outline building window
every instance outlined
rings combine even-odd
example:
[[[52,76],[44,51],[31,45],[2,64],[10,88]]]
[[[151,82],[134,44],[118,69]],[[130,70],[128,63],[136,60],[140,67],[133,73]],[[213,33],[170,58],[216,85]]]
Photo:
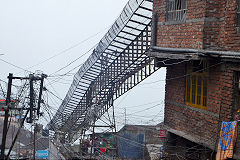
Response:
[[[234,103],[235,105],[234,104],[235,107],[236,112],[239,108],[240,110],[240,73],[239,71],[235,71],[234,74]]]
[[[166,21],[185,21],[186,19],[187,6],[187,2],[186,1],[188,0],[167,0],[166,17]]]
[[[207,108],[207,104],[208,82],[208,71],[207,62],[206,62],[195,61],[187,65],[186,87],[185,103],[190,106],[202,109],[206,109]]]
[[[240,0],[237,0],[237,7],[236,20],[236,26],[239,27],[240,27]]]

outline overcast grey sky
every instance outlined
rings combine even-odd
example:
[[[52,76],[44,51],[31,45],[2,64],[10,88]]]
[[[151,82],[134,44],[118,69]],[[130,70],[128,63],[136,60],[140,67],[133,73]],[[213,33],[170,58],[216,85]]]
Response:
[[[8,72],[18,76],[26,76],[29,74],[18,68],[6,63],[7,62],[31,71],[41,70],[45,74],[50,75],[88,51],[91,48],[100,40],[117,18],[128,1],[129,0],[87,0],[89,1],[78,0],[6,0],[8,1],[0,0],[0,54],[4,54],[0,58],[5,61],[0,61],[1,69],[0,79],[7,81]],[[162,119],[163,111],[165,69],[161,69],[151,77],[142,83],[147,83],[159,80],[163,80],[156,83],[151,84],[140,85],[124,95],[115,102],[117,122],[122,125],[124,122],[124,108],[126,108],[128,123],[135,124],[156,124]],[[53,92],[63,100],[71,83],[73,76],[69,76],[59,81],[49,85],[54,79],[50,77],[46,82],[47,88]],[[91,52],[68,67],[55,74],[63,74],[84,62]],[[49,94],[49,103],[52,107],[52,112],[58,108],[61,102],[59,99]],[[43,63],[42,62],[54,56],[55,57]],[[79,67],[71,72],[75,73]],[[6,85],[0,81],[4,88]],[[160,106],[152,107],[157,104]]]

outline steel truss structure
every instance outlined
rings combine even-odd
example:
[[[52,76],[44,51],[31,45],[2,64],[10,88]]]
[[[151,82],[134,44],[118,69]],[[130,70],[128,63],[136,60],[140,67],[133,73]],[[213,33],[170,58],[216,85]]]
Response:
[[[113,101],[134,87],[157,70],[155,59],[150,57],[145,54],[148,49],[149,49],[151,42],[152,0],[130,0],[123,10],[119,17],[101,40],[91,55],[79,70],[74,77],[73,82],[64,100],[52,120],[48,125],[51,130],[61,132],[68,139],[70,143],[74,142],[81,134],[91,126],[113,105]]]

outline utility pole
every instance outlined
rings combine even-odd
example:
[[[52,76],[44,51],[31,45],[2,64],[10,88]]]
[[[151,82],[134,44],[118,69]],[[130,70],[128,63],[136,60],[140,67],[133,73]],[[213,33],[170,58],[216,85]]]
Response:
[[[14,139],[10,148],[6,159],[8,160],[11,152],[15,143],[20,132],[26,118],[29,111],[28,109],[25,115],[23,120],[22,120],[19,128]],[[19,145],[19,153],[20,151],[20,143]],[[20,139],[19,140],[20,142]]]
[[[31,123],[33,122],[33,118],[34,104],[34,91],[33,82],[34,78],[33,74],[31,74],[29,75],[30,91],[30,96],[29,94],[30,98],[30,114],[29,121],[27,122]],[[33,125],[33,160],[35,160],[35,122]]]
[[[95,133],[95,129],[94,131],[95,127],[95,121],[93,125],[92,139],[91,151],[90,156],[90,160],[92,160],[92,158],[94,151],[94,145]]]
[[[31,74],[29,75],[30,85],[30,112],[29,123],[32,123],[33,121],[33,117],[34,103],[34,95],[33,80],[33,75]]]
[[[82,135],[79,140],[79,152],[82,159]]]
[[[14,145],[20,132],[20,129],[23,125],[24,121],[27,117],[28,112],[30,112],[30,117],[28,118],[28,122],[31,123],[33,122],[33,119],[35,119],[35,110],[37,110],[37,115],[39,116],[40,114],[40,106],[42,94],[43,86],[43,81],[45,77],[48,77],[45,75],[43,73],[41,77],[36,77],[32,74],[29,75],[29,77],[13,77],[13,73],[9,73],[8,80],[9,78],[8,87],[6,101],[5,115],[4,120],[2,139],[1,155],[0,159],[4,159],[5,157],[5,150],[6,140],[8,129],[9,125],[8,127],[9,110],[11,109],[15,109],[16,108],[11,108],[10,104],[11,100],[11,94],[12,80],[14,79],[18,79],[22,80],[25,79],[29,79],[30,83],[30,108],[26,109],[27,110],[26,114],[16,135],[8,153],[7,158],[9,158],[12,148]],[[38,108],[36,109],[34,106],[35,103],[34,98],[34,91],[33,82],[37,80],[41,80],[39,96],[38,103]],[[34,135],[35,133],[35,126],[34,128]],[[35,158],[35,151],[34,154],[34,160]],[[35,144],[35,139],[34,142]]]
[[[34,124],[33,137],[33,160],[35,160],[36,154],[35,156],[36,152],[36,128],[37,130],[36,124],[34,119]]]
[[[115,134],[114,132],[115,137],[114,140],[115,138],[115,143],[116,153],[116,157],[118,157],[118,148],[117,135],[117,131],[115,117],[115,112],[113,103],[112,102],[113,114],[113,121],[114,125],[113,123],[115,130]],[[125,107],[125,109],[126,109],[126,108]]]
[[[40,106],[42,99],[43,83],[44,79],[46,76],[47,75],[42,74],[41,77],[40,89],[39,94],[38,102],[37,111],[37,115],[41,114],[40,113]]]
[[[5,155],[5,151],[6,139],[8,128],[8,124],[9,110],[10,98],[11,94],[11,90],[13,75],[12,73],[9,73],[8,79],[9,79],[8,83],[8,87],[6,101],[5,115],[4,120],[3,132],[2,136],[3,134],[2,141],[1,155],[1,159],[4,159]]]
[[[126,112],[126,108],[124,108],[125,121],[125,126],[127,123]]]

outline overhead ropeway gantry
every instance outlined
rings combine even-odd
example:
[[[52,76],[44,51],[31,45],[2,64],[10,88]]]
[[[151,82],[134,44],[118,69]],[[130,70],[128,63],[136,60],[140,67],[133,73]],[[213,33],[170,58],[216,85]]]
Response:
[[[149,49],[151,42],[151,30],[152,12],[153,4],[152,0],[130,0],[127,4],[118,18],[98,44],[84,64],[83,64],[75,75],[73,81],[67,94],[53,118],[48,125],[49,129],[58,132],[62,132],[68,139],[71,144],[73,142],[97,120],[113,105],[113,101],[131,89],[153,73],[158,69],[155,64],[155,59],[147,56],[145,53]]]

